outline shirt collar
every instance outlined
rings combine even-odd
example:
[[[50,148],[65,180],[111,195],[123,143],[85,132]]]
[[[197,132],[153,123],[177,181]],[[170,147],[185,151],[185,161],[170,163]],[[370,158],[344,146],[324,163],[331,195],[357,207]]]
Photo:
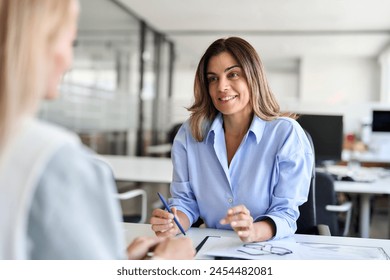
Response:
[[[217,132],[222,129],[223,129],[223,118],[221,113],[218,113],[211,125],[207,134],[206,139],[206,143],[212,139],[216,132]]]
[[[264,133],[265,128],[266,124],[266,121],[261,119],[257,116],[255,115],[249,128],[249,134],[253,134],[256,140],[257,144],[260,142]]]
[[[257,144],[259,143],[262,138],[264,131],[266,123],[266,122],[255,115],[250,126],[248,131],[248,135],[251,134],[255,137]],[[221,113],[218,113],[211,125],[205,139],[206,139],[206,143],[211,139],[212,139],[211,135],[214,135],[213,136],[221,130],[223,130],[223,118]]]

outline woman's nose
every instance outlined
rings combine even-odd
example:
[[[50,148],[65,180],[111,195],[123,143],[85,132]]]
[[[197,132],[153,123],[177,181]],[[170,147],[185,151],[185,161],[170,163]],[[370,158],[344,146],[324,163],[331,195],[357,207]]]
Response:
[[[220,92],[224,92],[228,90],[229,88],[229,84],[227,79],[225,78],[220,78],[219,80],[218,89]]]

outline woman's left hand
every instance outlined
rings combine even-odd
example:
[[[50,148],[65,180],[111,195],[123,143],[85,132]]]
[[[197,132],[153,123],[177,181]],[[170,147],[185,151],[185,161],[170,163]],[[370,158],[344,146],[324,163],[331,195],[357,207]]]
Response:
[[[222,219],[221,219],[220,223],[224,225],[229,223],[233,229],[238,235],[243,242],[251,242],[256,241],[256,234],[252,216],[250,215],[250,211],[243,205],[239,205],[229,209],[226,216]]]

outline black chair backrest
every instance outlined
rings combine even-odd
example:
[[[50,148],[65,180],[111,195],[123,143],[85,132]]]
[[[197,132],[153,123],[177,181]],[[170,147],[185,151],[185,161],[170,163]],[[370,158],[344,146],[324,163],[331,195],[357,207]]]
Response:
[[[316,201],[316,179],[315,162],[314,158],[313,163],[310,183],[310,187],[307,201],[299,207],[300,215],[297,221],[297,229],[296,233],[303,234],[318,234],[317,224]],[[311,137],[309,133],[305,130],[306,135],[309,141],[313,151],[313,158],[314,156],[314,145]]]
[[[178,123],[174,125],[173,125],[169,131],[168,132],[168,141],[169,143],[173,144],[174,139],[177,133],[182,125],[182,123]]]
[[[326,205],[338,205],[337,196],[334,187],[334,178],[330,174],[323,172],[316,172],[316,193],[317,215],[317,223],[322,224],[328,225],[330,232],[332,236],[337,236],[341,235],[339,226],[338,221],[338,213],[332,212],[326,210]]]

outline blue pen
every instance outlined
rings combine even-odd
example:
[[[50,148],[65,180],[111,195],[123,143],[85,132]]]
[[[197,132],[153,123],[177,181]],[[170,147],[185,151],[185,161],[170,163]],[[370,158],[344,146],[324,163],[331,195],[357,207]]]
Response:
[[[171,210],[166,201],[164,197],[159,193],[157,193],[160,199],[164,205],[164,206],[168,211],[169,212],[173,214],[172,210]],[[183,235],[187,235],[186,234],[183,228],[175,216],[174,217],[174,222],[176,223]]]

